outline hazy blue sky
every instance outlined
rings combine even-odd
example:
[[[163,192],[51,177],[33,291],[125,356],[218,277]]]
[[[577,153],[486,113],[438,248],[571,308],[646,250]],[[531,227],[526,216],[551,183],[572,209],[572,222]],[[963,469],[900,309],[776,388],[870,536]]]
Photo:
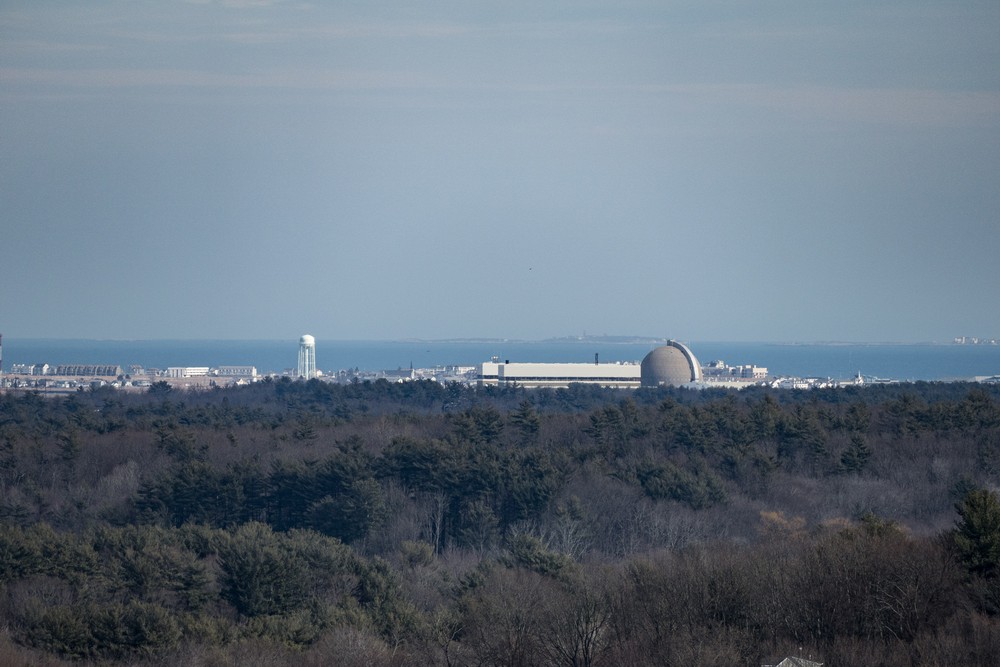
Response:
[[[956,335],[1000,336],[1000,1],[665,1],[444,2],[114,1],[45,2],[5,0],[0,7],[0,332],[13,337],[156,338],[293,338],[306,331],[323,339],[494,337],[537,338],[574,334],[645,334],[693,340],[947,340]]]

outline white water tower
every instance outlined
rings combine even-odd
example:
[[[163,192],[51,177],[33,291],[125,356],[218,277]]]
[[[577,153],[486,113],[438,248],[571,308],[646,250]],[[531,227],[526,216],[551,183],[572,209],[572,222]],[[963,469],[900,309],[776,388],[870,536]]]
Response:
[[[315,350],[315,340],[313,336],[306,334],[301,337],[299,342],[298,363],[297,376],[307,380],[317,377]]]

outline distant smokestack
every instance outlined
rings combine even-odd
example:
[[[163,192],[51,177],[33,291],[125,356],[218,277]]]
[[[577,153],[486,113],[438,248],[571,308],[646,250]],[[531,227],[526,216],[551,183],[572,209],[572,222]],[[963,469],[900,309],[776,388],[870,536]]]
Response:
[[[595,361],[595,365],[598,365],[599,363],[599,353],[595,353],[594,357]]]

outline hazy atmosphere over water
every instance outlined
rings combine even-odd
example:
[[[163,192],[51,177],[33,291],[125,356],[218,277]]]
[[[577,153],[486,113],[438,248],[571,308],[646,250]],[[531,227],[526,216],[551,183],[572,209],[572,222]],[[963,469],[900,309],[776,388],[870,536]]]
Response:
[[[957,335],[1000,337],[1000,2],[519,2],[228,2],[3,2],[0,13],[0,332],[12,337],[293,339],[305,331],[325,339],[498,337],[541,338],[571,334],[643,334],[695,340],[948,340]]]

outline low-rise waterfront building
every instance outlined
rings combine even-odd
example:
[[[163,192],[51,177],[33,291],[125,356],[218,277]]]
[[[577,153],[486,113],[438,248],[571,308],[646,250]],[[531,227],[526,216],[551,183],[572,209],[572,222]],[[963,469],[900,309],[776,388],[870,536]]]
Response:
[[[255,378],[259,375],[256,366],[236,366],[229,365],[216,367],[211,374],[223,377],[246,378]]]
[[[31,364],[17,363],[11,365],[11,374],[18,375],[39,376],[49,374],[49,364]]]
[[[728,380],[738,379],[749,380],[765,380],[768,376],[768,368],[754,365],[744,365],[730,366],[721,360],[716,360],[710,362],[701,369],[705,380],[717,379]]]
[[[209,375],[210,369],[209,367],[167,367],[165,374],[166,377],[175,379],[199,377],[204,377]]]
[[[94,377],[117,377],[124,374],[123,369],[118,365],[65,364],[67,365],[57,365],[51,373],[52,375],[63,376]]]

